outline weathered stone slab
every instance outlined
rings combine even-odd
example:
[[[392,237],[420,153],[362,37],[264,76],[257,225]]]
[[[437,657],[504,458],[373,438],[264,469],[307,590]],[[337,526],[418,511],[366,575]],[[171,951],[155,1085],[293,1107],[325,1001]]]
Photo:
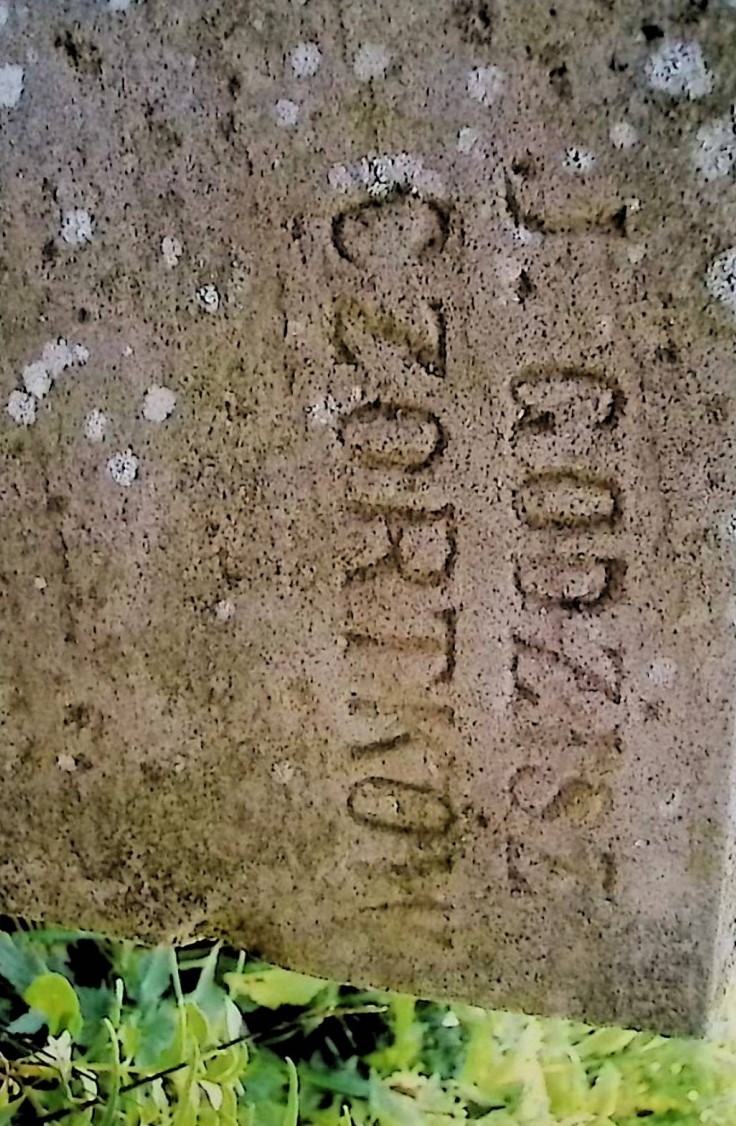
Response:
[[[731,3],[660,2],[645,19],[639,0],[373,2],[159,0],[31,4],[0,3],[2,355],[0,622],[2,645],[0,896],[4,910],[159,939],[221,934],[290,966],[365,982],[525,1009],[683,1030],[703,1029],[729,989],[734,910],[731,864],[736,216],[733,50],[736,16]]]

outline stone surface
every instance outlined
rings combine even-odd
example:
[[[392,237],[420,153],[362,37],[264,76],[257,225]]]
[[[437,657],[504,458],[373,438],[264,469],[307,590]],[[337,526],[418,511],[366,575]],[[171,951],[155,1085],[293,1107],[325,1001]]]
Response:
[[[1,486],[0,900],[5,911],[159,939],[221,934],[286,965],[365,983],[672,1030],[702,1030],[730,991],[734,912],[730,821],[732,738],[736,236],[736,12],[729,3],[610,1],[400,0],[84,0],[33,5],[14,0],[0,34]]]

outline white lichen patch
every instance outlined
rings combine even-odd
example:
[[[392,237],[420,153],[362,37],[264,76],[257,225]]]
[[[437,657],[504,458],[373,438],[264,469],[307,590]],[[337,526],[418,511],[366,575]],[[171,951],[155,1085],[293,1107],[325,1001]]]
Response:
[[[711,93],[714,83],[713,76],[706,63],[700,44],[694,41],[667,40],[649,57],[645,65],[645,75],[651,88],[675,98],[684,97],[694,101]]]
[[[158,385],[152,385],[147,391],[144,397],[142,411],[143,416],[146,420],[157,423],[162,423],[172,414],[176,405],[176,395],[171,389]]]
[[[221,622],[226,622],[232,619],[235,613],[235,605],[230,599],[222,599],[216,604],[214,610],[216,619]]]
[[[21,100],[24,86],[24,67],[17,64],[5,64],[0,66],[0,108],[15,108]]]
[[[330,393],[325,398],[307,407],[306,411],[308,419],[311,425],[322,427],[333,427],[338,421],[341,411],[341,405]]]
[[[333,166],[328,173],[328,181],[333,190],[346,194],[353,192],[366,193],[377,199],[385,199],[396,193],[409,193],[422,197],[443,196],[445,190],[441,177],[434,171],[425,167],[422,159],[405,152],[395,154],[387,154],[363,157],[358,163],[351,165],[338,164]]]
[[[42,351],[41,362],[52,378],[56,378],[65,370],[74,364],[75,360],[73,349],[62,337],[54,341],[50,341],[45,344]]]
[[[499,67],[491,66],[473,68],[468,74],[466,87],[469,97],[484,106],[490,106],[500,98],[505,86],[505,74]]]
[[[33,425],[36,419],[36,399],[30,394],[26,392],[18,390],[13,390],[9,397],[6,408],[7,412],[13,420],[19,425],[28,426]]]
[[[643,260],[646,255],[646,246],[641,243],[634,243],[627,248],[627,255],[629,262],[633,265],[638,265]]]
[[[34,589],[41,593],[47,589],[48,584],[46,579],[42,576],[35,576],[33,582]]]
[[[294,127],[298,124],[300,115],[300,106],[295,102],[289,99],[282,98],[277,100],[273,108],[274,116],[278,124],[283,127],[288,128]]]
[[[0,30],[8,23],[10,13],[9,4],[4,0],[0,0]]]
[[[681,790],[675,789],[665,792],[659,800],[657,804],[660,815],[664,817],[671,817],[676,816],[679,812],[683,803],[683,794]]]
[[[341,415],[352,409],[363,401],[365,391],[359,386],[354,386],[344,402],[340,402],[330,393],[320,400],[306,408],[307,417],[310,424],[317,427],[335,428]]]
[[[706,285],[711,297],[725,306],[736,317],[736,247],[732,247],[712,261],[706,273]]]
[[[652,685],[657,688],[664,688],[671,687],[674,683],[677,677],[678,671],[678,666],[672,659],[666,658],[659,658],[649,662],[646,668],[646,672],[647,678]]]
[[[57,768],[63,772],[68,773],[74,773],[77,769],[77,763],[74,757],[69,754],[64,753],[58,755],[56,761]]]
[[[144,2],[144,0],[102,0],[103,6],[105,6],[107,11],[112,12],[125,12],[132,8],[134,4],[138,3],[139,4]]]
[[[359,47],[354,57],[353,64],[353,69],[356,76],[360,81],[367,81],[384,78],[391,61],[391,54],[384,45],[372,43],[365,43]]]
[[[222,300],[221,295],[216,285],[210,282],[202,285],[195,291],[195,298],[200,308],[209,313],[215,313],[219,311]]]
[[[639,140],[639,135],[637,130],[630,122],[622,121],[613,124],[610,129],[609,134],[609,138],[612,145],[619,150],[628,150],[635,146]]]
[[[32,425],[36,419],[35,401],[44,398],[50,391],[55,380],[68,368],[83,365],[89,357],[89,350],[81,344],[69,345],[62,337],[45,343],[42,352],[41,359],[29,363],[21,370],[20,377],[24,390],[16,390],[11,395],[6,408],[8,412],[15,421],[23,425]]]
[[[543,232],[534,230],[522,225],[512,227],[512,240],[519,246],[540,246],[544,241],[544,236]]]
[[[139,466],[139,460],[130,448],[111,457],[107,463],[107,469],[112,479],[117,485],[127,488],[133,484],[137,477]]]
[[[88,245],[92,242],[94,235],[94,219],[88,210],[83,208],[77,208],[61,211],[60,237],[68,245],[76,247]]]
[[[322,54],[317,43],[313,42],[301,42],[290,53],[289,60],[292,70],[297,77],[306,78],[315,76],[319,71],[322,60]]]
[[[286,760],[273,763],[270,770],[271,775],[276,782],[285,786],[292,782],[296,773],[296,767],[293,762]]]
[[[458,131],[456,146],[458,153],[465,155],[469,155],[477,150],[481,142],[481,136],[478,130],[469,126],[465,126]]]
[[[86,415],[84,422],[84,433],[86,438],[93,443],[100,443],[104,441],[108,426],[108,417],[99,409],[94,409]]]
[[[38,399],[42,399],[50,391],[53,381],[53,377],[46,365],[41,361],[37,361],[25,366],[21,373],[21,380],[26,391]]]
[[[570,147],[565,152],[563,160],[563,167],[568,171],[580,174],[585,174],[591,172],[595,166],[596,162],[596,158],[595,154],[588,150],[582,149],[578,147]]]
[[[166,266],[170,268],[176,267],[183,253],[183,246],[180,240],[173,236],[167,236],[162,239],[161,246],[161,252]]]
[[[729,116],[704,124],[698,129],[693,150],[693,163],[698,174],[708,181],[731,176],[736,168],[736,107],[732,107]]]

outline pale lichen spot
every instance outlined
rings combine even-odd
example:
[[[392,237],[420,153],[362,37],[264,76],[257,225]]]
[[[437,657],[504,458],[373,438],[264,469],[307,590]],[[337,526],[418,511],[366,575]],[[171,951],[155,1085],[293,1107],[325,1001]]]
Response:
[[[346,164],[339,163],[334,165],[329,169],[327,177],[329,185],[333,190],[342,193],[348,193],[355,187],[355,183],[353,175],[350,168]]]
[[[566,170],[572,172],[579,174],[586,174],[594,169],[596,162],[596,158],[595,154],[587,150],[576,147],[566,149],[563,161],[563,165]]]
[[[35,576],[33,581],[34,589],[41,593],[47,589],[48,584],[46,579],[42,576]]]
[[[108,420],[106,415],[100,409],[94,409],[86,415],[84,422],[84,433],[86,438],[93,443],[99,443],[104,441],[108,425]]]
[[[144,2],[144,0],[102,0],[103,4],[108,12],[127,12],[135,3],[139,4]]]
[[[0,108],[15,108],[20,102],[24,87],[24,67],[17,64],[5,64],[0,66]]]
[[[161,252],[166,266],[170,268],[176,267],[183,253],[183,247],[181,241],[177,238],[173,236],[166,236],[162,239],[161,246]]]
[[[57,755],[56,764],[59,770],[66,773],[74,773],[77,769],[77,763],[75,758],[72,755],[65,753]]]
[[[523,225],[514,226],[512,234],[513,240],[518,246],[538,246],[542,244],[544,240],[544,234],[540,231],[531,229]]]
[[[645,74],[651,88],[675,98],[685,97],[693,101],[712,93],[714,82],[713,76],[706,63],[700,44],[695,41],[667,40],[649,57],[645,65]]]
[[[176,402],[176,395],[171,389],[158,385],[152,385],[147,391],[144,397],[142,410],[143,416],[146,420],[157,423],[162,423],[171,415],[175,408]]]
[[[28,426],[33,425],[36,419],[36,399],[32,394],[18,390],[13,390],[9,396],[6,409],[11,418],[19,425]]]
[[[287,128],[293,128],[298,124],[300,115],[300,107],[297,103],[289,99],[282,98],[277,100],[273,108],[274,115],[277,122],[280,126]]]
[[[473,68],[468,74],[466,87],[469,97],[485,106],[489,106],[496,102],[503,92],[505,85],[505,74],[499,67],[491,66]]]
[[[41,362],[53,379],[58,377],[62,372],[75,363],[74,351],[62,337],[45,344],[42,351]]]
[[[202,285],[196,290],[195,297],[200,308],[209,313],[216,313],[220,309],[221,303],[221,295],[216,285],[210,282]]]
[[[364,157],[354,165],[336,164],[328,171],[328,182],[333,189],[344,194],[366,192],[375,199],[385,199],[396,193],[410,193],[420,197],[442,197],[445,193],[444,184],[439,174],[425,166],[422,159],[405,152],[394,154],[383,154]]]
[[[83,246],[92,242],[94,235],[94,219],[88,210],[83,208],[62,211],[61,218],[60,236],[64,242],[71,246]]]
[[[297,77],[314,77],[319,70],[322,60],[322,54],[316,42],[301,42],[290,53],[289,59],[292,70]]]
[[[456,147],[458,152],[462,155],[470,155],[478,149],[481,141],[481,136],[478,130],[469,126],[465,126],[460,129],[457,135]]]
[[[339,418],[341,407],[339,402],[329,393],[325,398],[309,406],[306,412],[311,425],[322,427],[330,427],[334,426]]]
[[[69,345],[62,337],[46,342],[43,348],[41,359],[28,364],[22,369],[20,378],[26,393],[36,399],[42,399],[49,393],[55,380],[68,368],[85,364],[89,356],[89,350],[81,344]],[[22,411],[21,400],[15,399],[15,410]]]
[[[712,261],[706,273],[706,284],[711,297],[725,306],[736,317],[736,247],[731,247]]]
[[[230,599],[222,599],[216,604],[214,609],[217,620],[221,622],[226,622],[232,619],[235,613],[235,605]]]
[[[384,45],[372,43],[365,43],[359,47],[354,57],[353,64],[353,69],[356,76],[360,81],[368,81],[385,77],[386,72],[390,64],[391,58],[390,52]]]
[[[293,762],[286,760],[272,763],[270,772],[275,781],[282,785],[286,786],[294,779],[296,771],[296,767]]]
[[[10,12],[9,4],[4,0],[0,0],[0,30],[8,23]]]
[[[139,460],[130,447],[111,457],[106,464],[110,476],[117,485],[127,488],[133,484],[137,477],[139,466]]]
[[[693,161],[697,173],[708,181],[731,176],[736,168],[736,107],[732,107],[729,116],[704,124],[697,130],[693,154]]]
[[[665,792],[658,802],[658,808],[661,816],[666,817],[672,817],[678,815],[683,803],[683,794],[681,790],[676,789]]]
[[[627,248],[627,255],[629,262],[633,265],[638,265],[643,260],[646,255],[646,246],[641,243],[635,243]]]
[[[649,662],[646,668],[646,672],[647,678],[654,687],[659,688],[666,688],[672,686],[677,678],[678,670],[678,666],[672,659],[666,658],[659,658]]]
[[[36,361],[25,366],[21,373],[21,380],[26,391],[38,399],[42,399],[50,391],[53,381],[53,377],[46,365],[41,361]]]
[[[628,150],[635,146],[639,140],[639,135],[637,130],[629,121],[621,121],[612,125],[609,132],[609,138],[612,145],[619,150]]]

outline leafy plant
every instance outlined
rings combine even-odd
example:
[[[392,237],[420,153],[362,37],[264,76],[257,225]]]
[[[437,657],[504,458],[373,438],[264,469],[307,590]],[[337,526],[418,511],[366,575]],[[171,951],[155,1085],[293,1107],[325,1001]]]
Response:
[[[88,934],[47,930],[0,932],[0,1126],[58,1122],[73,1126],[411,1126],[449,1126],[470,1121],[486,1126],[634,1126],[644,1119],[653,1126],[732,1126],[736,1119],[736,1051],[733,1046],[684,1041],[633,1032],[427,1002],[404,995],[368,993],[257,962],[216,945],[182,949],[149,949]]]

